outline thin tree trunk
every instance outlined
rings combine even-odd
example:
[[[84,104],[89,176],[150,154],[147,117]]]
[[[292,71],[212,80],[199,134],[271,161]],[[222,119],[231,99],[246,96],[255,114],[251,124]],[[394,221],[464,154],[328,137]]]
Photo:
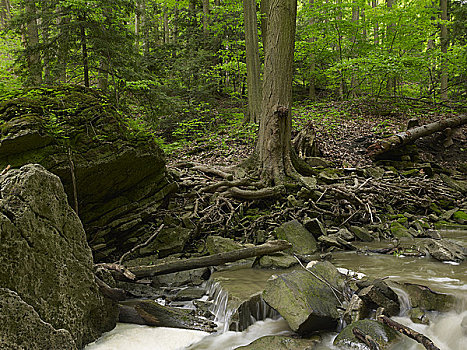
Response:
[[[84,84],[85,88],[90,86],[89,75],[89,66],[88,59],[87,40],[86,33],[85,29],[86,15],[87,14],[83,13],[79,16],[80,26],[80,36],[81,44],[82,58],[83,70]]]
[[[165,44],[168,44],[170,40],[170,34],[168,16],[168,7],[165,1],[163,9],[163,30],[164,34],[163,41]]]
[[[374,43],[375,45],[379,45],[379,25],[377,21],[376,21],[373,28],[374,34],[373,39],[374,37]],[[375,8],[376,8],[378,4],[378,0],[372,0],[372,7]]]
[[[248,121],[254,123],[259,122],[261,107],[261,101],[262,95],[261,90],[260,67],[261,67],[259,53],[256,7],[256,3],[250,0],[243,0],[244,23],[245,29],[246,62],[247,70],[248,105]]]
[[[67,9],[63,7],[59,9],[63,14],[58,21],[60,36],[61,37],[58,44],[58,59],[59,65],[57,77],[61,83],[67,83],[67,68],[69,53],[69,48],[68,35],[69,31],[68,27],[70,20],[69,15],[68,17]]]
[[[260,3],[260,9],[261,19],[260,23],[261,27],[261,38],[263,46],[263,51],[265,54],[266,50],[266,43],[267,31],[268,25],[267,25],[269,9],[270,4],[270,0],[261,0]]]
[[[443,57],[441,67],[441,100],[448,100],[448,77],[447,70],[446,59],[447,58]],[[447,25],[441,24],[441,31],[440,35],[441,47],[441,52],[445,55],[447,53],[449,42]],[[446,21],[448,20],[448,7],[447,0],[440,0],[441,20]]]
[[[0,23],[2,27],[5,27],[7,23],[11,17],[11,9],[10,5],[9,0],[2,0],[0,3]]]
[[[40,54],[38,49],[39,41],[39,35],[37,23],[37,10],[35,5],[35,1],[31,0],[25,0],[25,6],[27,19],[26,30],[26,48],[28,52],[28,64],[30,75],[30,80],[31,84],[36,85],[40,85],[42,82],[42,67]]]
[[[354,33],[352,37],[352,48],[354,48],[356,44],[357,37],[356,37],[358,25],[359,17],[359,9],[354,0],[352,10],[352,20],[354,27]],[[354,72],[352,70],[351,75],[350,89],[350,93],[354,98],[356,95],[357,79]]]
[[[271,2],[268,17],[268,28],[264,68],[264,77],[262,93],[262,110],[258,140],[256,149],[260,164],[261,179],[269,184],[281,185],[285,183],[287,176],[291,176],[294,172],[290,156],[291,144],[291,119],[293,62],[296,22],[297,0],[276,0]]]
[[[202,0],[203,12],[203,32],[206,37],[208,34],[208,29],[209,15],[210,11],[209,0]]]
[[[387,81],[386,88],[388,92],[393,94],[394,95],[395,95],[396,85],[396,77],[394,76],[390,76]],[[390,24],[387,26],[386,35],[386,42],[392,38],[395,34],[395,24]],[[394,2],[394,0],[387,0],[387,8],[392,9]]]
[[[316,66],[315,61],[315,56],[313,52],[311,52],[310,55],[310,70],[309,91],[309,99],[313,101],[316,100],[316,96],[315,77],[315,70]],[[315,38],[311,36],[310,35],[309,41],[311,45],[315,42]],[[314,0],[309,0],[309,4],[311,10],[314,6]],[[309,22],[311,27],[313,26],[315,22],[313,17],[311,17]]]

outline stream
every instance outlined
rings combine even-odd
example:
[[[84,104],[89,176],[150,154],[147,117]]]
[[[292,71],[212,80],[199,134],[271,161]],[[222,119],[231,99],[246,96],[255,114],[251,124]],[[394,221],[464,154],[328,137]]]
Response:
[[[442,350],[466,350],[467,337],[467,263],[442,263],[433,259],[374,254],[357,254],[353,252],[338,252],[333,254],[332,263],[343,271],[347,270],[356,271],[377,278],[387,278],[386,282],[407,282],[425,285],[435,291],[453,294],[461,301],[457,310],[446,313],[428,313],[430,325],[415,324],[406,315],[409,305],[409,300],[403,291],[392,285],[400,297],[402,308],[401,315],[393,318],[398,322],[408,326],[427,336]],[[183,350],[227,350],[246,345],[259,338],[268,335],[285,335],[293,333],[282,318],[276,317],[255,322],[242,332],[227,331],[222,327],[229,310],[226,306],[226,292],[218,291],[213,295],[216,300],[215,311],[220,331],[214,334],[204,332],[160,327],[152,327],[124,324],[118,324],[115,329],[105,334],[95,342],[86,346],[85,350]],[[245,268],[231,271],[227,270],[213,273],[212,279],[223,280],[222,284],[237,295],[263,289],[267,279],[277,271],[260,270]],[[403,336],[404,340],[391,349],[399,350],[424,350],[423,346]],[[443,232],[443,237],[451,239],[467,247],[467,236],[464,231]],[[332,342],[337,333],[328,333],[323,336],[321,342],[312,349],[338,349],[332,346]],[[373,248],[379,244],[360,243],[360,247]]]

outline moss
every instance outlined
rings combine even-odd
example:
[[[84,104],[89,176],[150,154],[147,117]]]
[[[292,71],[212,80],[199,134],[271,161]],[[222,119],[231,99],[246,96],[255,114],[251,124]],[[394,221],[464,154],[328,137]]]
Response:
[[[467,213],[461,210],[456,212],[453,215],[453,219],[458,222],[458,223],[463,224],[467,222]]]

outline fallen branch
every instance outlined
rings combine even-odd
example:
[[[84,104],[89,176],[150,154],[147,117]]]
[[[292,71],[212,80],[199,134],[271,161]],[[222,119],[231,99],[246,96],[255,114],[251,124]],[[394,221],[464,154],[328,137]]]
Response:
[[[136,276],[129,270],[124,266],[116,263],[99,263],[94,265],[97,269],[102,268],[110,271],[114,277],[115,278],[119,278],[125,280],[129,280],[133,281],[136,280]]]
[[[367,151],[368,155],[374,157],[412,142],[421,137],[427,136],[436,132],[449,128],[453,129],[467,123],[467,115],[460,115],[452,118],[442,120],[411,129],[394,135],[389,137],[369,146]]]
[[[108,298],[115,301],[122,301],[127,299],[127,297],[126,293],[123,289],[117,288],[113,288],[108,285],[103,281],[96,276],[95,277],[95,281],[103,295]]]
[[[215,266],[248,258],[265,255],[291,248],[292,246],[289,242],[282,240],[278,240],[276,241],[271,241],[258,246],[240,249],[228,252],[207,256],[169,262],[157,265],[130,267],[129,270],[138,278],[148,277],[182,271],[211,266]]]
[[[0,174],[0,175],[4,175],[5,174],[10,170],[11,166],[12,165],[8,165]]]
[[[197,165],[192,168],[194,170],[202,171],[201,172],[215,175],[225,179],[229,181],[233,180],[233,175],[222,171],[222,170],[217,169],[202,165]]]
[[[273,187],[267,187],[262,189],[254,190],[247,190],[241,189],[237,187],[233,187],[224,192],[224,195],[229,196],[236,198],[250,200],[269,198],[273,198],[282,195],[285,191],[285,187],[281,185]]]
[[[118,262],[119,265],[122,265],[123,259],[128,255],[132,253],[138,249],[147,245],[158,235],[164,226],[164,224],[160,224],[162,225],[144,242],[135,246],[131,250],[127,252],[122,255]]]
[[[429,338],[422,334],[387,317],[383,315],[378,316],[378,321],[382,322],[391,328],[405,335],[421,344],[428,350],[441,350],[438,348],[434,344]]]
[[[380,349],[377,343],[371,336],[367,335],[360,330],[360,329],[356,327],[352,329],[352,331],[355,337],[364,343],[368,346],[370,350],[378,350]]]

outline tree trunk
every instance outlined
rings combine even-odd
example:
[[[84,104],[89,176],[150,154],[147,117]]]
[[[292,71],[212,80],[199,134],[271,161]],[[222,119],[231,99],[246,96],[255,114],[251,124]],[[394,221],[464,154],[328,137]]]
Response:
[[[375,22],[373,29],[374,33],[373,39],[374,37],[374,43],[375,45],[379,45],[379,26],[378,22]],[[378,1],[376,0],[372,0],[372,7],[375,8],[377,7],[378,3]]]
[[[313,101],[316,100],[316,96],[315,77],[315,70],[316,66],[315,61],[315,56],[313,52],[311,52],[310,55],[310,70],[309,91],[309,99]],[[311,45],[315,42],[315,38],[311,36],[310,35],[309,41]],[[314,6],[314,0],[309,0],[309,4],[311,10]],[[315,22],[313,17],[311,17],[310,20],[310,27],[312,27],[313,26]]]
[[[261,0],[260,3],[260,12],[261,18],[260,22],[261,28],[261,38],[263,46],[263,50],[264,54],[266,52],[266,48],[267,26],[268,17],[270,2],[270,0]]]
[[[248,102],[248,121],[254,123],[259,122],[261,107],[261,100],[262,96],[261,91],[260,66],[261,67],[259,55],[258,36],[257,26],[256,3],[250,0],[243,0],[244,21],[245,31],[246,58],[247,74]]]
[[[242,259],[269,254],[279,251],[285,250],[291,247],[291,244],[285,241],[279,241],[272,241],[258,246],[231,251],[207,256],[175,261],[157,265],[131,267],[127,269],[137,277],[135,278],[143,278],[193,269],[204,267],[220,265],[229,262],[237,261]]]
[[[0,23],[2,27],[5,27],[8,21],[11,17],[11,9],[10,5],[9,0],[1,0],[0,5]]]
[[[87,48],[87,40],[85,28],[86,20],[86,15],[87,14],[83,13],[79,16],[80,26],[80,36],[81,46],[82,56],[83,72],[84,84],[85,88],[90,86],[89,75],[88,51]]]
[[[394,96],[396,92],[396,77],[394,76],[390,76],[387,80],[386,87],[387,91],[391,94],[391,92]],[[392,40],[393,36],[396,35],[395,30],[395,24],[390,24],[387,26],[386,35],[386,42],[389,42],[389,40]],[[390,10],[393,6],[394,2],[394,0],[387,0],[387,6]]]
[[[165,1],[163,8],[163,31],[164,35],[163,38],[163,42],[166,44],[168,44],[170,39],[169,22],[168,17],[168,7]]]
[[[290,156],[291,144],[291,118],[293,62],[296,22],[297,0],[278,0],[271,3],[267,23],[268,29],[264,68],[264,77],[262,93],[262,105],[260,127],[256,149],[259,158],[261,179],[268,184],[281,185],[285,183],[287,176],[291,176],[294,172]]]
[[[35,5],[35,1],[31,0],[27,0],[25,3],[25,7],[27,19],[26,30],[26,43],[27,57],[30,76],[30,83],[33,85],[40,85],[42,82],[42,67],[40,54],[38,49],[39,41],[39,35],[37,23],[37,10]]]
[[[368,154],[371,156],[377,156],[412,142],[421,137],[427,136],[436,132],[449,128],[453,129],[467,123],[467,115],[461,115],[451,118],[442,120],[415,128],[391,136],[368,147]]]
[[[203,12],[203,32],[206,37],[208,34],[208,25],[210,9],[209,4],[209,0],[202,0]]]
[[[448,78],[446,61],[446,57],[443,57],[441,67],[441,100],[447,100],[448,98],[447,89],[448,91]],[[447,25],[441,24],[440,43],[441,41],[441,51],[444,55],[447,54],[448,46],[449,42]],[[447,0],[440,0],[441,20],[446,21],[448,20],[448,7]]]

